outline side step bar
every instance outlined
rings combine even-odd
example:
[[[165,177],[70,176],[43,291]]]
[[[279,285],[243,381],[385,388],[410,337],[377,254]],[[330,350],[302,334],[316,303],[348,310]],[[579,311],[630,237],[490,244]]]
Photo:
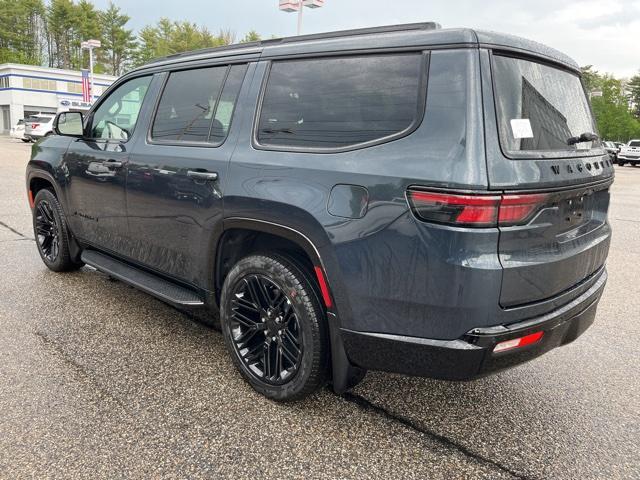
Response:
[[[203,300],[193,291],[178,285],[153,274],[134,267],[112,257],[94,250],[84,250],[81,255],[81,259],[84,263],[93,267],[98,270],[154,296],[168,303],[180,306],[191,307],[197,307],[205,305]]]

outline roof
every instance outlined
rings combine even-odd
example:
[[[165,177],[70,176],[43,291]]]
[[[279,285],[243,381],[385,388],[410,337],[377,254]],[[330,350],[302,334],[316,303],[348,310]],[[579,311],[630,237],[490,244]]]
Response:
[[[568,56],[545,45],[516,36],[494,32],[462,28],[441,29],[439,23],[427,22],[341,31],[265,40],[243,44],[238,44],[177,54],[155,60],[133,71],[146,70],[179,63],[233,56],[251,59],[264,59],[284,56],[344,51],[371,50],[388,48],[427,47],[433,48],[459,46],[478,48],[484,47],[505,49],[542,57],[562,64],[575,70],[579,69],[577,63]]]

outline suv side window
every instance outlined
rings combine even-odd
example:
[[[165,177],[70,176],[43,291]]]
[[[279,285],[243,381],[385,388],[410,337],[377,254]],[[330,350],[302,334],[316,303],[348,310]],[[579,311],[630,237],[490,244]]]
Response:
[[[247,65],[238,65],[233,67],[223,66],[177,71],[170,74],[161,97],[154,120],[150,136],[154,141],[185,142],[203,142],[222,143],[228,134],[236,98],[246,71]]]
[[[280,146],[309,149],[337,149],[397,137],[410,130],[419,121],[424,105],[425,57],[420,53],[388,54],[280,61],[273,62],[264,93],[257,130],[257,143],[267,146]]]
[[[112,139],[125,141],[129,139],[137,122],[138,116],[145,96],[151,81],[151,76],[133,78],[119,86],[101,103],[93,114],[90,136],[95,139]]]

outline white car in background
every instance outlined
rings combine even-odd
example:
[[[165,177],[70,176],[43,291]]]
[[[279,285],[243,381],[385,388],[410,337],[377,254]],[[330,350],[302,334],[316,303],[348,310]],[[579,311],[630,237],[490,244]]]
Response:
[[[633,166],[640,163],[640,139],[635,139],[628,142],[628,144],[621,146],[618,155],[618,165],[623,166],[626,162]]]
[[[20,119],[15,126],[10,129],[10,137],[22,140],[24,142],[28,142],[31,141],[27,138],[25,138],[25,121],[22,119]]]
[[[25,120],[25,138],[31,141],[35,141],[46,136],[53,134],[53,122],[56,114],[38,114],[38,115],[30,117]]]

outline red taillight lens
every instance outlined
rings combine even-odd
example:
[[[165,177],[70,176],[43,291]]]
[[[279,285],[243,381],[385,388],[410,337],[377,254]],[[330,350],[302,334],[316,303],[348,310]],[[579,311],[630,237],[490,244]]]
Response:
[[[31,128],[34,129],[35,129],[40,126],[39,125],[38,123],[33,123],[32,125],[31,123]]]
[[[491,195],[473,195],[439,192],[434,192],[410,189],[407,193],[408,200],[414,212],[420,219],[436,223],[464,226],[480,227],[505,226],[525,223],[543,205],[547,198],[547,194]]]
[[[498,219],[499,224],[504,226],[518,224],[522,223],[530,218],[532,214],[539,210],[539,208],[547,199],[549,195],[543,194],[523,194],[521,195],[503,195],[500,204]]]
[[[438,223],[452,224],[464,226],[492,226],[496,224],[500,197],[496,196],[462,195],[437,192],[429,192],[413,190],[408,190],[408,197],[410,204],[417,216],[421,219]]]
[[[525,336],[497,343],[493,350],[494,353],[502,352],[516,348],[519,348],[536,343],[543,337],[544,333],[543,331],[539,331]]]

